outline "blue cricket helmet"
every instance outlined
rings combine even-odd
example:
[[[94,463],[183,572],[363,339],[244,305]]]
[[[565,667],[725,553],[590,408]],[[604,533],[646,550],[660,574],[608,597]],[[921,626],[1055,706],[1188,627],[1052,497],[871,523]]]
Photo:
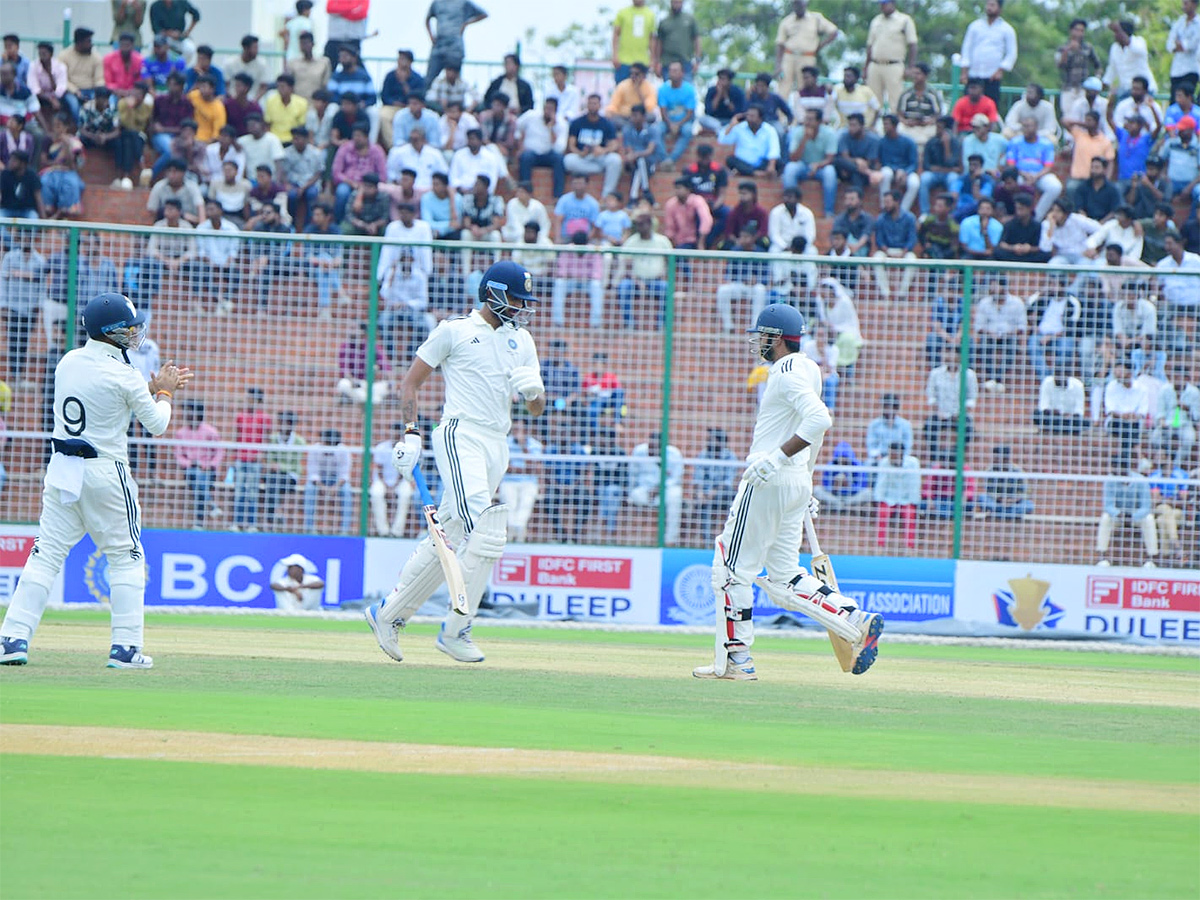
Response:
[[[510,299],[524,300],[527,304],[539,301],[533,292],[533,277],[529,270],[514,261],[504,260],[493,264],[484,273],[479,289],[479,302],[487,306],[504,323],[520,327],[528,323],[533,310],[527,306],[518,308],[511,305]]]
[[[754,325],[749,331],[773,337],[781,337],[788,341],[799,342],[807,330],[803,315],[793,307],[784,303],[775,303],[767,306],[761,311]]]
[[[105,292],[94,297],[88,301],[83,313],[83,322],[89,337],[95,339],[108,338],[126,349],[135,348],[141,339],[134,340],[135,331],[144,333],[147,313],[138,311],[131,300],[125,295],[115,292]]]

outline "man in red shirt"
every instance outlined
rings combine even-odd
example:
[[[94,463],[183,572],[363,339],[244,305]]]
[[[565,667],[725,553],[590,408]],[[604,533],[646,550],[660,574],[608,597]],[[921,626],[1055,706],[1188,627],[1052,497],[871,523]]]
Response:
[[[617,419],[624,416],[624,390],[616,374],[608,370],[608,357],[606,353],[598,352],[593,355],[592,370],[583,378],[581,386],[582,393],[588,397],[589,411],[593,419],[606,411],[611,411]]]
[[[664,209],[664,233],[678,249],[697,249],[700,240],[706,239],[713,226],[711,212],[707,203],[700,195],[694,192],[691,181],[684,176],[675,181],[675,195],[667,200]]]
[[[234,452],[235,466],[234,521],[230,530],[253,532],[258,530],[256,525],[259,487],[262,464],[262,451],[239,446]],[[262,388],[252,387],[247,390],[248,397],[247,405],[236,417],[235,441],[241,444],[264,444],[271,427],[271,419],[264,409],[265,397]]]
[[[134,35],[127,33],[120,35],[117,48],[103,58],[103,69],[105,84],[118,98],[131,94],[134,83],[140,80],[144,57],[134,49]]]
[[[959,133],[966,133],[972,130],[971,119],[978,114],[985,114],[992,123],[999,121],[998,111],[995,103],[991,98],[984,95],[984,83],[982,79],[973,78],[968,81],[966,94],[958,99],[953,106],[951,114],[954,119]]]

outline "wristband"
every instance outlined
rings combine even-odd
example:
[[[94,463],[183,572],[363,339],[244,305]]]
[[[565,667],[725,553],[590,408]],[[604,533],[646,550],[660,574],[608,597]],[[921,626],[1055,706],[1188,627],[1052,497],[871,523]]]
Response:
[[[406,434],[410,433],[419,434],[418,426],[416,422],[406,422],[405,425],[405,432]]]
[[[155,392],[155,396],[156,400],[160,395],[165,395],[169,400],[173,396],[171,392],[166,390],[160,390]]]

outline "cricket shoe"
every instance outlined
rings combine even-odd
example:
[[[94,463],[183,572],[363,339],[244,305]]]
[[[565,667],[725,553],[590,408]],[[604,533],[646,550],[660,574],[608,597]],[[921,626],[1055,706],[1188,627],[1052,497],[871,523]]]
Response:
[[[107,668],[134,669],[150,669],[154,663],[152,657],[143,655],[137,646],[125,646],[113,644],[107,664]]]
[[[484,661],[484,655],[471,640],[471,625],[464,627],[457,635],[451,635],[446,632],[445,623],[443,623],[436,641],[437,648],[457,661],[470,663]]]
[[[403,660],[401,649],[398,642],[398,635],[402,626],[399,622],[385,623],[379,619],[381,603],[374,603],[363,610],[364,617],[371,628],[380,647],[386,655],[399,662]]]
[[[853,661],[851,672],[856,675],[865,673],[875,661],[878,651],[878,639],[884,628],[884,621],[882,616],[876,613],[865,613],[856,609],[851,615],[858,620],[853,623],[861,629],[862,636],[860,640],[852,645]]]
[[[9,638],[0,638],[0,665],[26,665],[28,661],[28,641],[23,639]]]
[[[692,673],[694,678],[751,681],[758,680],[752,658],[738,664],[731,660],[727,662],[724,674],[718,675],[713,664],[695,667]]]

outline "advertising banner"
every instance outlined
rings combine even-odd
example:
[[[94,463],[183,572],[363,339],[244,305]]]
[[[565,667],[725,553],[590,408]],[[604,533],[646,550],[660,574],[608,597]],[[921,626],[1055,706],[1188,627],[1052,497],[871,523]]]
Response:
[[[31,550],[37,530],[35,526],[0,524],[0,605],[8,605],[22,570]],[[51,590],[49,604],[54,605],[62,603],[63,589],[63,579],[60,574]]]
[[[879,557],[839,556],[834,562],[841,591],[854,598],[864,610],[883,614],[890,626],[900,623],[952,623],[955,614],[954,591],[954,562],[950,560],[920,559],[896,559]],[[712,551],[669,549],[663,551],[662,593],[660,600],[660,624],[708,625],[714,621],[714,596],[712,586]],[[756,587],[755,592],[755,616],[764,618],[795,613],[774,607]],[[806,555],[799,560],[807,567],[809,559]]]
[[[1200,644],[1200,572],[1180,570],[959,561],[956,574],[956,598],[960,617],[980,634],[1036,634],[1047,637],[1062,635],[1074,637],[1112,638],[1150,642]]]
[[[145,530],[141,535],[145,552],[147,572],[146,602],[147,606],[200,606],[269,609],[277,607],[270,584],[285,576],[284,559],[297,553],[305,559],[304,568],[325,582],[321,608],[336,608],[345,600],[363,597],[363,539],[275,534],[249,534],[162,530]],[[108,603],[107,561],[88,537],[68,555],[64,596],[65,603]]]

